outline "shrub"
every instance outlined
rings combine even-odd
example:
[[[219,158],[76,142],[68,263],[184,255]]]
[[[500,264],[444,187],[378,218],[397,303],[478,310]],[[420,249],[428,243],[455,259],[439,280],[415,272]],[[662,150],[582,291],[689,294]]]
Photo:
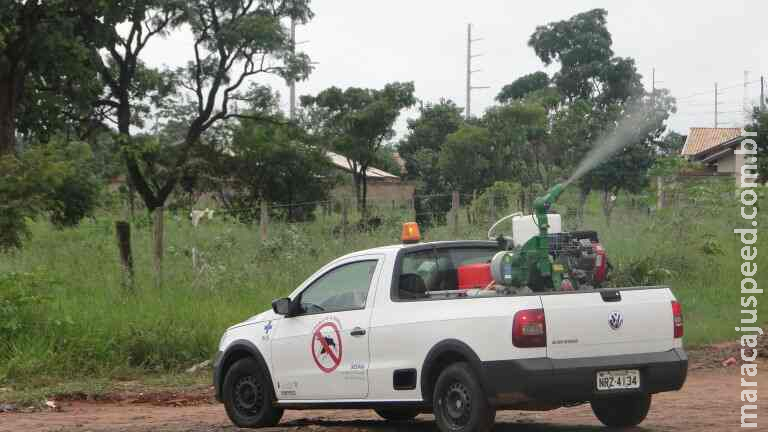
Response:
[[[32,327],[39,322],[40,306],[50,300],[39,292],[43,284],[40,277],[34,274],[26,273],[0,273],[0,343],[9,343],[18,336],[31,331]]]

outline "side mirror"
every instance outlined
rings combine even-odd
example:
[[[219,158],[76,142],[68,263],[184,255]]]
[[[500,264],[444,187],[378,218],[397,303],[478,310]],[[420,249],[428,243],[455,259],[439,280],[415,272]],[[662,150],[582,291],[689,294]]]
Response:
[[[294,304],[290,298],[282,298],[272,301],[272,308],[275,313],[279,315],[288,316],[294,314],[295,308]]]

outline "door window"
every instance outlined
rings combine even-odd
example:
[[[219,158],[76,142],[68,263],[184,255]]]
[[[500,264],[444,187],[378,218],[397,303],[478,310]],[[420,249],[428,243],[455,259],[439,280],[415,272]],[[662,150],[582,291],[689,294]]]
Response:
[[[360,309],[365,308],[367,298],[372,278],[377,264],[377,260],[369,260],[347,264],[336,268],[325,274],[315,281],[301,293],[300,302],[304,312],[308,314]]]

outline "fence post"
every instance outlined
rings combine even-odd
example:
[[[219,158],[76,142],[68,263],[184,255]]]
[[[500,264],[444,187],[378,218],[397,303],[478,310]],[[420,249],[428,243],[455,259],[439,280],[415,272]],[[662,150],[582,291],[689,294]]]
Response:
[[[126,221],[116,221],[115,225],[117,240],[120,256],[122,272],[122,284],[123,288],[133,291],[134,287],[134,274],[130,232],[130,224]]]
[[[260,205],[260,236],[262,242],[266,241],[268,237],[268,225],[269,221],[268,204],[265,199],[262,199]]]
[[[460,196],[458,191],[453,191],[452,194],[452,205],[451,203],[452,219],[453,229],[454,235],[458,235],[459,231],[459,223],[460,201]]]

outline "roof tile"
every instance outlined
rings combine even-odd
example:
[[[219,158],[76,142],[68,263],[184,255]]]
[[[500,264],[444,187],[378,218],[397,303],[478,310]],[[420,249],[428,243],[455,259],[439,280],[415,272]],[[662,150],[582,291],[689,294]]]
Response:
[[[742,134],[742,128],[712,128],[692,127],[681,152],[682,156],[692,156],[715,147],[720,144],[738,137]]]

